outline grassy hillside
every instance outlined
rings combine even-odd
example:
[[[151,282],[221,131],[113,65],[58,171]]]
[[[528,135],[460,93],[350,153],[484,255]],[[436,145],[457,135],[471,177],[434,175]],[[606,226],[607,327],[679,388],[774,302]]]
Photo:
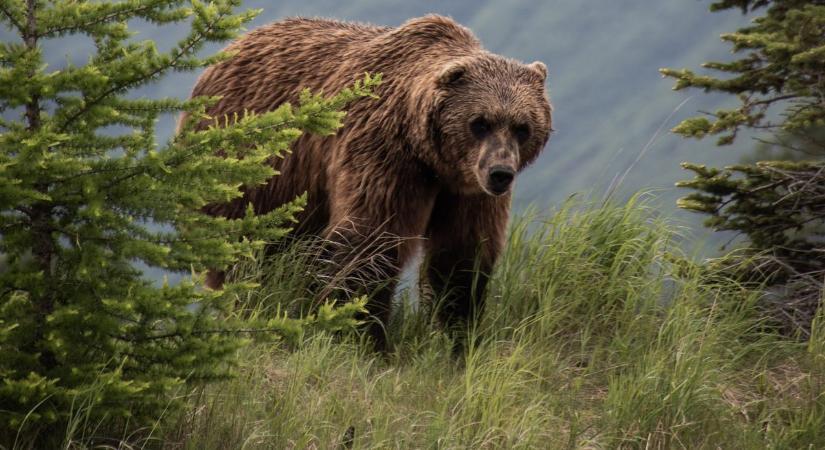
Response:
[[[822,311],[810,342],[785,341],[770,332],[770,325],[758,319],[754,305],[756,294],[725,280],[681,263],[673,244],[679,233],[653,216],[646,203],[635,200],[621,207],[586,207],[570,204],[549,216],[526,214],[513,225],[507,252],[494,277],[487,314],[473,336],[475,346],[463,357],[452,356],[449,338],[433,325],[427,310],[404,308],[391,327],[394,350],[387,356],[374,355],[356,334],[307,333],[295,349],[272,343],[249,346],[243,353],[237,379],[180,393],[189,399],[189,409],[169,425],[151,430],[151,436],[127,436],[139,448],[198,449],[350,448],[342,443],[351,440],[351,448],[687,448],[792,449],[825,447],[825,323]],[[255,295],[238,300],[239,313],[266,314],[295,311],[306,305],[305,252],[301,249],[245,268],[244,275],[265,280]],[[67,448],[79,448],[88,437],[77,434],[67,437]]]

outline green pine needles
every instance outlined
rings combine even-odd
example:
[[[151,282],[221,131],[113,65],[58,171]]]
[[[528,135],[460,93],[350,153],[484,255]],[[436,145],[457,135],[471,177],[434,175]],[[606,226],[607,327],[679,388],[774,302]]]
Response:
[[[740,8],[745,13],[764,9],[764,15],[755,18],[750,26],[722,36],[742,58],[729,62],[709,62],[702,66],[723,73],[724,77],[698,75],[689,70],[661,69],[662,74],[678,79],[674,89],[695,88],[736,95],[740,101],[739,108],[719,110],[708,116],[690,118],[679,124],[673,131],[686,137],[718,136],[718,145],[730,145],[742,130],[765,132],[771,135],[758,148],[778,150],[767,160],[717,169],[687,162],[682,166],[695,173],[695,179],[676,184],[695,191],[679,201],[680,207],[710,215],[706,225],[718,230],[731,230],[747,236],[751,246],[745,266],[746,278],[776,286],[771,297],[788,331],[807,333],[822,295],[825,261],[822,245],[825,230],[825,75],[825,2],[796,0],[723,0],[711,4],[712,11]]]
[[[0,446],[18,445],[33,437],[43,447],[55,430],[63,430],[81,414],[91,427],[126,424],[131,428],[146,426],[175,404],[183,382],[224,378],[231,373],[234,353],[250,334],[290,338],[311,322],[341,327],[364,302],[337,309],[325,307],[322,314],[302,320],[278,318],[251,325],[229,314],[238,294],[254,286],[247,283],[229,284],[220,292],[198,286],[205,269],[225,267],[286,234],[305,201],[301,197],[265,215],[248,214],[237,221],[201,214],[203,205],[228,201],[240,195],[239,186],[259,185],[277,173],[264,161],[282,155],[301,133],[333,134],[341,125],[343,106],[356,99],[370,95],[381,78],[369,76],[331,98],[305,93],[299,106],[286,105],[266,114],[214,119],[223,125],[195,132],[190,123],[206,118],[204,111],[214,99],[133,99],[126,94],[173,71],[191,71],[222,60],[232,55],[197,56],[205,44],[234,37],[258,11],[234,12],[239,0],[134,0],[112,1],[38,0],[0,0],[0,22],[20,38],[0,45],[0,243],[0,339]],[[43,60],[42,43],[68,35],[85,35],[95,43],[96,51],[83,66],[48,67]],[[187,21],[190,33],[168,51],[160,52],[152,41],[135,40],[126,23],[137,18],[161,25]],[[178,136],[159,146],[155,137],[157,119],[170,120],[181,111],[193,118]],[[176,285],[152,283],[136,266],[137,262],[167,270],[193,273],[193,277]],[[226,158],[214,155],[221,148]]]

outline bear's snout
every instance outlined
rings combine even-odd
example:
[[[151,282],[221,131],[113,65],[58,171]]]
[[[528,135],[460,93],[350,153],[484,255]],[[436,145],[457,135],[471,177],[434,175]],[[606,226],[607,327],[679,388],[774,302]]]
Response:
[[[495,195],[502,195],[508,191],[515,177],[515,170],[510,167],[498,165],[491,168],[488,175],[488,182],[487,182],[489,190]]]

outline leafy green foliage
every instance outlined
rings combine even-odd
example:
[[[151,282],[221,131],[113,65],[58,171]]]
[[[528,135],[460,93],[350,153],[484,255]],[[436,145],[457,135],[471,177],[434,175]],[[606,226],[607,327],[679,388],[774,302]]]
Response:
[[[702,138],[709,135],[719,135],[717,145],[730,145],[742,129],[771,132],[774,138],[770,145],[785,150],[781,160],[739,164],[719,169],[686,163],[682,166],[696,174],[694,179],[676,184],[695,191],[678,201],[678,207],[710,215],[705,225],[717,230],[731,230],[747,235],[753,252],[764,257],[744,265],[746,278],[788,288],[784,304],[777,305],[790,331],[806,333],[819,302],[825,265],[825,255],[819,250],[825,231],[825,163],[821,160],[825,150],[822,131],[825,126],[825,105],[822,100],[825,90],[825,33],[825,3],[817,1],[783,0],[761,1],[738,0],[712,3],[711,9],[715,11],[738,7],[747,12],[766,8],[765,14],[754,19],[752,25],[721,37],[732,45],[734,53],[747,53],[733,62],[708,62],[703,66],[730,76],[722,77],[698,75],[689,70],[661,69],[662,74],[678,79],[674,89],[695,88],[736,95],[740,101],[739,108],[719,110],[707,117],[689,118],[672,130],[685,137]]]
[[[266,214],[248,213],[235,221],[200,213],[206,204],[226,202],[240,195],[239,186],[257,186],[277,173],[263,161],[283,155],[292,141],[305,132],[328,135],[340,128],[345,104],[371,94],[381,77],[369,77],[331,98],[304,92],[299,106],[286,104],[271,112],[227,118],[208,118],[204,111],[216,98],[138,100],[127,95],[133,89],[155,81],[169,72],[193,70],[232,56],[223,54],[202,58],[196,54],[207,43],[233,38],[257,11],[234,13],[238,0],[129,0],[114,2],[1,0],[0,19],[19,39],[0,44],[0,109],[13,119],[0,120],[0,253],[5,257],[0,279],[0,438],[3,446],[19,438],[43,445],[55,429],[65,427],[76,404],[85,403],[91,427],[118,421],[137,428],[157,419],[157,412],[175,406],[174,394],[185,382],[221,379],[231,374],[234,352],[246,341],[238,334],[249,333],[294,339],[307,324],[338,329],[348,326],[358,304],[339,311],[327,306],[307,320],[242,322],[230,314],[233,298],[255,285],[241,282],[215,292],[199,286],[204,270],[225,267],[285,235],[305,202],[303,196]],[[83,35],[94,41],[96,50],[85,65],[50,69],[43,63],[43,42],[71,34]],[[187,21],[192,30],[169,50],[161,53],[152,41],[133,41],[126,22],[139,19],[159,25]],[[159,146],[154,129],[161,116],[181,112],[196,120],[213,119],[215,126],[196,132],[189,121],[178,136]],[[138,262],[151,267],[194,274],[176,286],[153,284],[136,266]]]
[[[825,83],[820,76],[825,70],[825,39],[820,32],[825,25],[825,3],[791,0],[779,0],[769,2],[726,2],[713,4],[715,10],[730,8],[735,3],[751,10],[770,5],[766,15],[756,18],[752,25],[722,36],[722,40],[730,43],[735,53],[747,52],[746,57],[730,62],[707,62],[703,67],[733,75],[732,77],[720,78],[696,74],[691,70],[660,69],[663,74],[677,79],[675,90],[692,87],[738,95],[741,101],[740,108],[720,110],[712,114],[713,120],[705,118],[687,119],[674,130],[685,136],[701,137],[707,134],[723,134],[717,142],[721,145],[732,143],[739,128],[777,128],[787,131],[803,130],[825,125],[825,109],[821,104],[820,94],[825,88]],[[776,103],[785,107],[781,122],[777,122],[769,116],[768,109]]]

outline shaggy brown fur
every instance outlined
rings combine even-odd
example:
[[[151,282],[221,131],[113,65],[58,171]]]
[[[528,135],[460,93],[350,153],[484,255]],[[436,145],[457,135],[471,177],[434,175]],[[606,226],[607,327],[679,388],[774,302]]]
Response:
[[[250,201],[258,212],[266,212],[307,191],[309,208],[301,218],[300,231],[319,235],[339,244],[333,251],[333,260],[344,263],[354,248],[371,249],[373,266],[367,273],[382,273],[389,282],[371,298],[368,308],[382,323],[387,323],[394,280],[400,270],[422,244],[426,255],[428,280],[435,291],[447,295],[439,314],[446,324],[460,324],[480,311],[486,279],[503,247],[510,206],[510,182],[515,174],[535,159],[547,141],[551,128],[551,110],[545,90],[546,67],[538,61],[527,65],[485,51],[470,31],[448,18],[433,15],[410,20],[396,29],[318,19],[289,19],[258,28],[231,44],[227,50],[238,53],[232,60],[209,68],[199,79],[192,95],[223,96],[209,112],[214,117],[250,109],[259,112],[271,110],[284,102],[296,102],[302,88],[331,93],[347,87],[366,72],[383,74],[384,81],[377,92],[381,99],[362,99],[349,106],[344,126],[334,137],[303,136],[294,144],[294,153],[274,162],[281,174],[262,187],[246,190],[243,198],[231,203],[207,208],[210,214],[238,217]],[[401,237],[394,245],[378,244],[380,234]],[[374,328],[378,346],[384,345],[380,324]],[[210,282],[214,288],[222,284],[222,277],[213,273]]]

